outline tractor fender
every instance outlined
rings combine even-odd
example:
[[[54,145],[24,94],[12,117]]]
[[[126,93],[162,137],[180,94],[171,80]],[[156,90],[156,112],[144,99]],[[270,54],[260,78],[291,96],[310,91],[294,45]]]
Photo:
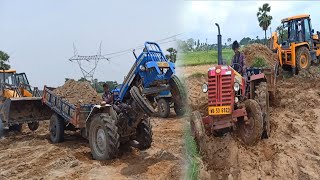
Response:
[[[249,82],[257,80],[266,79],[266,77],[264,73],[260,73],[260,74],[251,75],[250,78]]]

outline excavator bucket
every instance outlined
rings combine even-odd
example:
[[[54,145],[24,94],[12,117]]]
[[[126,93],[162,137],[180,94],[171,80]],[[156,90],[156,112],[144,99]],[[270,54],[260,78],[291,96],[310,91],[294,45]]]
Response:
[[[42,98],[40,97],[21,97],[17,98],[6,98],[2,101],[0,101],[0,116],[3,122],[5,127],[7,127],[14,124],[27,123],[37,122],[43,120],[47,120],[51,118],[52,113],[50,108],[46,106],[42,103]]]

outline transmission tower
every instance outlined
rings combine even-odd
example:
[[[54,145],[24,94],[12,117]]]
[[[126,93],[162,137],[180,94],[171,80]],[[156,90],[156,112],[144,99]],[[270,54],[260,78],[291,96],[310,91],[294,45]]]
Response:
[[[80,68],[84,78],[93,82],[94,76],[94,74],[100,60],[108,60],[109,62],[109,59],[102,55],[101,54],[101,42],[100,44],[98,52],[96,55],[84,56],[79,55],[74,43],[73,42],[74,56],[69,59],[69,61],[73,62],[77,62]],[[92,65],[90,66],[85,66],[85,64],[88,65]]]

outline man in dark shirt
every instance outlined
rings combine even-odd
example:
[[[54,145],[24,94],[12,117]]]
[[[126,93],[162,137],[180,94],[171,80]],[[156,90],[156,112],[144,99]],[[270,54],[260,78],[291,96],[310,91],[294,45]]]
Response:
[[[109,88],[108,84],[104,83],[106,84],[103,84],[103,85],[104,92],[102,96],[103,102],[104,100],[107,104],[111,104],[113,101],[113,96],[109,90]]]
[[[238,42],[236,41],[234,41],[232,45],[232,48],[234,52],[234,56],[233,56],[231,64],[233,65],[234,70],[236,70],[239,74],[243,75],[245,72],[245,67],[246,69],[245,64],[244,55],[243,53],[239,51],[240,46]]]

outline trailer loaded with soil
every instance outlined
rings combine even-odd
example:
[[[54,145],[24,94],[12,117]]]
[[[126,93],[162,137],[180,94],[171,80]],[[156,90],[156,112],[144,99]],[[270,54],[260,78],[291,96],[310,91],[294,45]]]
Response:
[[[49,127],[50,131],[50,138],[53,143],[61,143],[64,139],[64,131],[80,131],[82,136],[88,139],[90,146],[92,155],[94,159],[101,160],[111,159],[117,157],[120,144],[132,142],[140,149],[146,149],[150,147],[152,142],[152,131],[149,118],[136,104],[136,101],[131,100],[130,104],[119,103],[115,105],[106,104],[91,86],[86,82],[77,82],[73,80],[68,80],[63,86],[56,88],[45,87],[43,93],[43,103],[50,107],[54,112],[50,119],[50,123]]]

